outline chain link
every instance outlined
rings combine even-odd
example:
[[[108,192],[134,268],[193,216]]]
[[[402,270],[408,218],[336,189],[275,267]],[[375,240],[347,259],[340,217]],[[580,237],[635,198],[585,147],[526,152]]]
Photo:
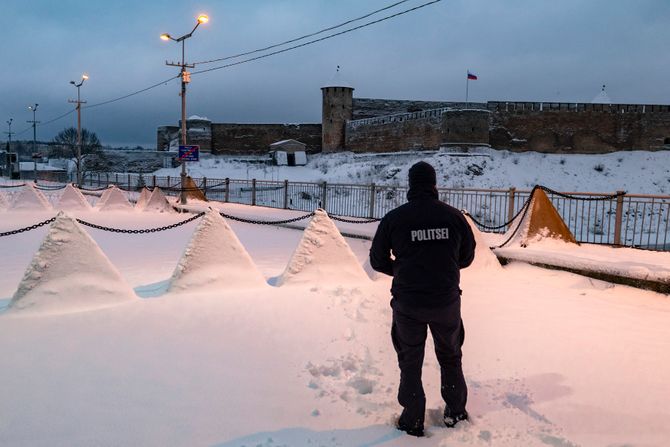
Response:
[[[8,236],[18,234],[36,229],[42,227],[42,226],[50,224],[55,221],[56,217],[54,217],[39,223],[20,229],[0,233],[0,237]]]
[[[67,185],[60,186],[56,186],[38,185],[37,184],[33,186],[36,188],[36,189],[50,191],[54,191],[63,189],[67,187]]]
[[[568,199],[587,201],[606,201],[615,199],[626,194],[626,192],[618,192],[614,194],[600,197],[583,197],[572,195],[567,194],[556,191],[547,187],[538,185],[533,190],[539,188],[543,190],[548,193],[562,197]]]
[[[187,219],[173,224],[161,227],[146,229],[123,229],[108,227],[91,223],[80,219],[76,219],[78,223],[99,230],[117,233],[130,234],[141,234],[154,233],[176,228],[191,222],[205,215],[205,213],[201,212]]]
[[[358,224],[365,224],[377,222],[381,221],[381,219],[379,218],[373,218],[362,220],[348,219],[332,214],[329,213],[328,216],[333,220],[345,223]]]
[[[220,211],[220,215],[225,218],[235,221],[246,223],[256,224],[263,225],[278,225],[291,223],[306,219],[311,217],[315,215],[315,211],[295,218],[283,220],[271,221],[267,221],[250,219],[246,219],[229,215]]]

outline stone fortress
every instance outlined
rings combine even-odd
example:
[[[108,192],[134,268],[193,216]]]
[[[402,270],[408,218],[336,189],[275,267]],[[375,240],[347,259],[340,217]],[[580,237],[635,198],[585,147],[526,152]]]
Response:
[[[217,154],[266,154],[271,143],[281,140],[294,139],[306,144],[308,152],[388,152],[410,150],[436,150],[444,146],[467,146],[489,145],[497,149],[554,153],[604,153],[622,150],[655,150],[670,149],[670,105],[612,104],[604,90],[590,103],[523,102],[497,101],[473,103],[355,98],[353,86],[336,78],[327,86],[322,88],[322,122],[310,124],[259,124],[213,123],[207,119],[195,116],[187,120],[188,144],[199,144],[202,152]],[[157,150],[176,150],[180,131],[179,125],[158,127]]]

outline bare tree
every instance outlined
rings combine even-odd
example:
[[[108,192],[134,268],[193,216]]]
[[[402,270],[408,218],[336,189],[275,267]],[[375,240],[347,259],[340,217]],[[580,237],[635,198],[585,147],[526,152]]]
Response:
[[[100,140],[95,133],[82,128],[81,133],[81,160],[82,166],[78,167],[77,146],[77,129],[73,127],[69,127],[64,129],[55,136],[53,140],[54,144],[50,151],[50,156],[70,159],[74,162],[76,169],[78,169],[85,175],[86,170],[99,170],[106,166],[105,157]]]

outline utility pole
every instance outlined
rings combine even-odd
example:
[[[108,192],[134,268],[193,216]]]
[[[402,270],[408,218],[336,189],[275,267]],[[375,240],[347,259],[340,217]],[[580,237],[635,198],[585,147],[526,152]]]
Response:
[[[12,168],[11,157],[11,151],[12,135],[15,133],[11,131],[11,126],[14,118],[10,118],[10,119],[6,121],[8,125],[8,131],[4,133],[8,135],[7,152],[6,158],[7,170],[7,176],[11,179]]]
[[[185,62],[185,40],[191,37],[201,23],[207,23],[209,19],[208,15],[203,14],[198,16],[196,24],[190,33],[184,35],[178,38],[174,38],[165,32],[160,37],[163,41],[172,40],[178,43],[181,42],[182,46],[182,54],[181,63],[166,61],[166,65],[180,67],[181,85],[181,146],[187,146],[186,104],[186,84],[190,83],[190,74],[185,68],[194,68],[196,64],[189,64]],[[181,183],[180,202],[182,205],[186,204],[186,191],[184,187],[186,180],[186,160],[181,160]]]
[[[33,111],[33,121],[27,121],[28,123],[32,123],[33,131],[33,151],[32,155],[34,162],[34,182],[37,183],[37,172],[36,161],[35,157],[37,153],[36,144],[36,124],[40,122],[36,120],[36,112],[39,104],[35,103],[33,106],[29,106],[28,109]],[[20,161],[19,164],[20,167]]]
[[[68,100],[69,103],[75,103],[77,112],[77,161],[76,165],[77,177],[77,186],[81,188],[82,180],[81,176],[82,150],[81,119],[81,104],[85,104],[87,102],[80,99],[80,88],[87,79],[89,78],[87,74],[83,74],[80,82],[70,81],[70,84],[74,85],[77,89],[77,100]]]

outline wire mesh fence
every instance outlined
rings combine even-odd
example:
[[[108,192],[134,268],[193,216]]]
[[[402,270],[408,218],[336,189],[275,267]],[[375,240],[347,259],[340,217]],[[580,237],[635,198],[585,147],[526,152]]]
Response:
[[[361,218],[381,218],[389,211],[406,202],[407,188],[398,186],[301,182],[207,178],[192,178],[196,186],[203,191],[208,199],[217,201],[297,210],[309,212],[321,207],[332,214]],[[609,194],[584,192],[562,193],[548,191],[548,197],[579,242],[627,246],[658,250],[670,250],[670,196],[623,194],[614,198]],[[458,189],[438,188],[440,199],[459,209],[467,210],[487,230],[502,233],[508,229],[507,223],[519,212],[529,198],[531,190],[501,189]],[[92,188],[103,187],[113,184],[125,190],[138,191],[144,186],[161,188],[169,195],[179,195],[181,188],[180,176],[161,176],[122,173],[94,173],[85,177],[84,186]]]

